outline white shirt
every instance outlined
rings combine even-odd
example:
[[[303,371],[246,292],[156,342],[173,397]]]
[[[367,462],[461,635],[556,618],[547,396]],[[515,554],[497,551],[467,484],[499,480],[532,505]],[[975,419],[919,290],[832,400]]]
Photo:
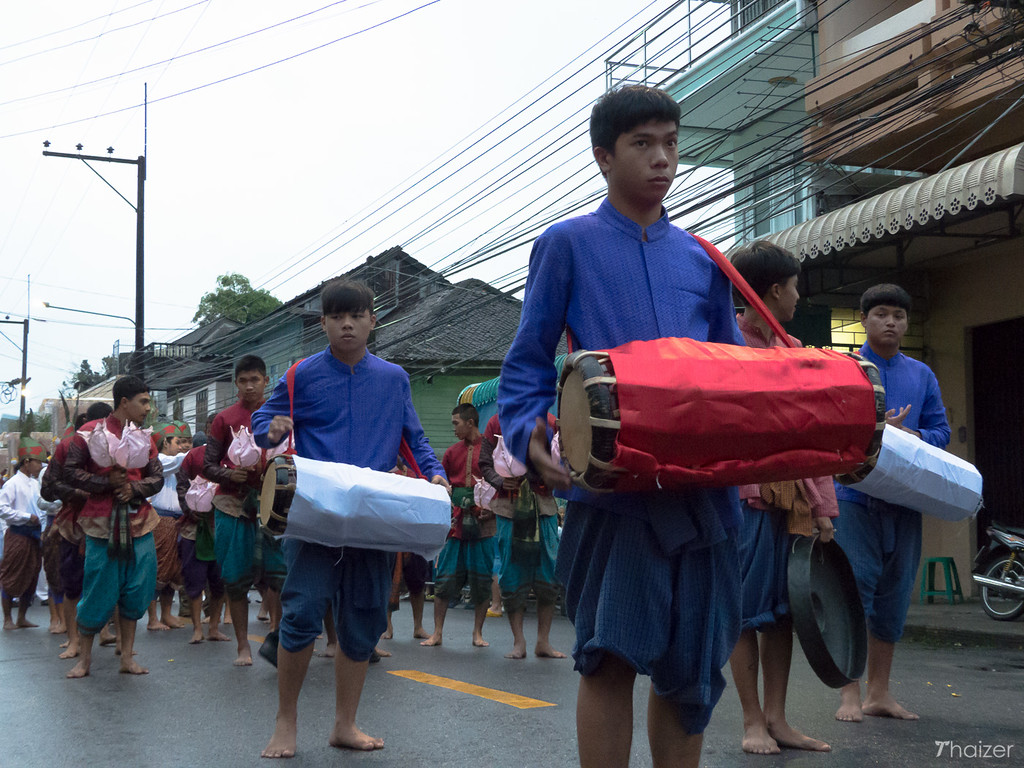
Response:
[[[33,514],[40,520],[45,516],[38,506],[40,486],[39,480],[31,477],[23,472],[19,471],[0,488],[0,517],[9,525],[28,525]]]

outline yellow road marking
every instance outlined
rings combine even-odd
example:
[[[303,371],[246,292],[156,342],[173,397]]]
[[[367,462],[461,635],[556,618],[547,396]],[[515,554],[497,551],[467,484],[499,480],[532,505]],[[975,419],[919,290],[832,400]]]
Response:
[[[526,697],[511,693],[472,684],[448,678],[412,670],[389,670],[388,673],[417,682],[466,693],[521,709],[556,706],[556,704]]]
[[[262,643],[265,641],[265,637],[257,635],[249,634],[248,637],[251,640]]]

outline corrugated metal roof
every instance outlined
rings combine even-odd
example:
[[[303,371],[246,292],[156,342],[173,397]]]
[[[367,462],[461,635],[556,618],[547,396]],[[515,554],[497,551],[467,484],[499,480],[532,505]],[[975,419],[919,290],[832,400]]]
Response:
[[[993,205],[1000,199],[1024,196],[1024,142],[993,154],[847,206],[786,229],[766,238],[803,259],[810,259],[859,244],[864,244],[968,211]]]

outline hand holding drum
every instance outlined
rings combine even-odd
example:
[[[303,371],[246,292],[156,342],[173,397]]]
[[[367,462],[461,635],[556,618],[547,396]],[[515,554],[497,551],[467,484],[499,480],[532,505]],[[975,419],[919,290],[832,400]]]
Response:
[[[281,441],[283,437],[293,430],[294,426],[293,420],[289,417],[279,415],[275,415],[269,426],[267,436],[270,443],[275,445]]]
[[[536,425],[531,434],[528,449],[529,459],[547,487],[551,489],[566,490],[571,487],[571,480],[568,472],[553,460],[549,441],[547,435],[547,427],[543,419],[537,417]]]

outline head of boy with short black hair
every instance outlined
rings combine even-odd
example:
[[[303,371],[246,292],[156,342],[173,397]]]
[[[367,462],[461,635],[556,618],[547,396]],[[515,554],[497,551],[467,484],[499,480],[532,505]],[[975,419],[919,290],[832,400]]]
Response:
[[[620,212],[645,228],[662,216],[662,202],[674,179],[678,161],[677,139],[681,113],[679,105],[664,91],[640,85],[631,85],[608,92],[593,106],[590,123],[590,134],[594,156],[608,184],[608,200]]]
[[[114,411],[109,404],[104,402],[98,402],[90,405],[85,414],[87,423],[99,419],[104,419]]]
[[[131,422],[138,426],[143,424],[151,409],[151,400],[147,386],[141,378],[134,376],[125,376],[115,382],[113,389],[113,415],[124,424]]]
[[[328,338],[331,354],[341,362],[354,367],[365,355],[370,334],[376,325],[377,318],[373,311],[374,295],[372,289],[361,281],[340,278],[329,282],[321,289],[321,325]]]
[[[234,382],[237,388],[237,395],[240,402],[247,408],[254,410],[264,401],[264,394],[269,381],[266,371],[266,365],[262,358],[255,355],[245,355],[237,361],[234,370]]]
[[[879,284],[865,291],[860,300],[861,322],[866,332],[868,346],[883,359],[889,359],[898,354],[901,342],[909,326],[909,315],[912,304],[911,296],[906,290],[896,284]]]
[[[479,415],[477,409],[472,405],[467,403],[463,403],[458,405],[453,409],[451,421],[454,433],[457,439],[471,442],[474,442],[479,434],[478,426],[479,424]]]
[[[799,295],[797,283],[801,269],[800,260],[787,250],[765,240],[757,240],[735,249],[729,256],[732,264],[779,321],[784,323],[793,320]],[[746,308],[745,317],[750,319],[757,314],[734,288],[734,298]]]

